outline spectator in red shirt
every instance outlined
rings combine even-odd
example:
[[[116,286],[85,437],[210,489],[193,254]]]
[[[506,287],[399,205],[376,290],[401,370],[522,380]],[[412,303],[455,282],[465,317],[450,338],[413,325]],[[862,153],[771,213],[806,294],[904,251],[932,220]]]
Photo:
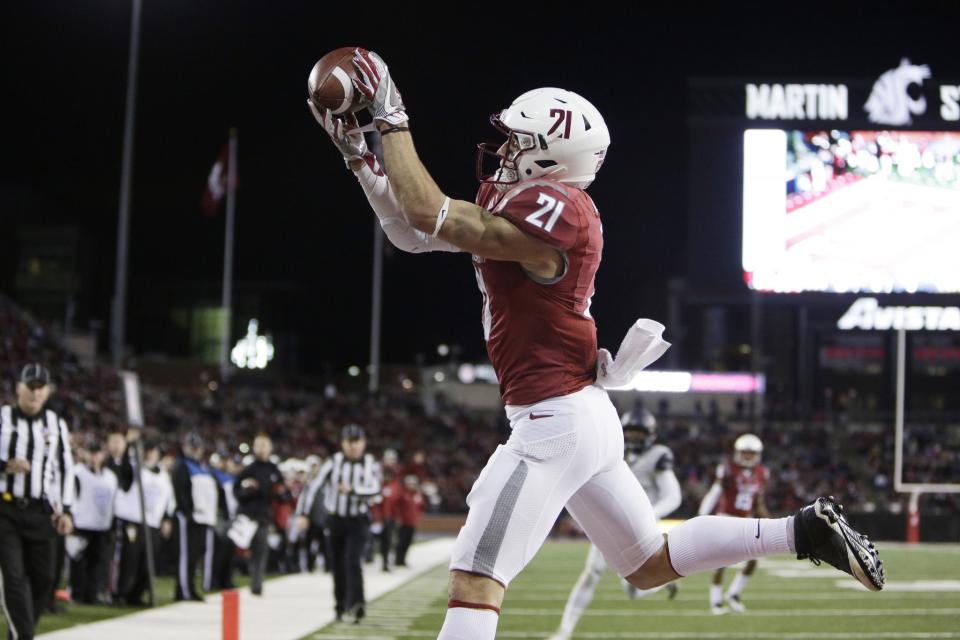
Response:
[[[406,567],[406,554],[412,542],[416,529],[419,525],[426,503],[425,499],[419,488],[419,478],[414,474],[409,474],[404,477],[402,488],[397,495],[394,512],[399,525],[396,555],[396,566]]]

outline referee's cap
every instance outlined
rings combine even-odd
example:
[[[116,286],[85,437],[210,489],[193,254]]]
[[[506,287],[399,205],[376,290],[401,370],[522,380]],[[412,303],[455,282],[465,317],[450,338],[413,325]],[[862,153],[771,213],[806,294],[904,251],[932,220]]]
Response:
[[[50,375],[48,370],[39,363],[30,363],[23,367],[20,376],[19,381],[25,384],[33,382],[39,382],[45,385],[50,384]]]
[[[341,440],[356,440],[365,438],[365,434],[362,428],[356,424],[348,424],[341,429]]]

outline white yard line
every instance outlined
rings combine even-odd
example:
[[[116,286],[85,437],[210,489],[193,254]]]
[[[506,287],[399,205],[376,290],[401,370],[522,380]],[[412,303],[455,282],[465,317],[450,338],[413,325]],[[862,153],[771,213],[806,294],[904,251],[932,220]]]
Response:
[[[807,617],[813,618],[820,617],[902,617],[921,616],[925,617],[960,616],[960,608],[910,608],[872,609],[816,609],[774,609],[770,610],[750,609],[749,613],[750,617],[774,617],[778,618]],[[712,613],[704,606],[703,610],[685,610],[676,608],[635,610],[631,609],[586,609],[583,616],[608,617],[714,617]],[[531,616],[556,617],[563,611],[563,603],[558,603],[557,607],[528,609],[505,606],[503,610],[503,616]]]
[[[898,640],[955,639],[960,638],[960,632],[871,632],[867,633],[859,632],[748,632],[744,631],[732,632],[711,632],[701,631],[679,632],[576,632],[577,639],[605,640],[724,640],[729,639],[762,640],[766,639],[781,640],[862,640],[881,639]],[[396,640],[400,637],[435,638],[437,631],[408,630],[399,635],[378,635],[372,634],[356,635],[344,633],[316,636],[325,640],[355,640],[360,637],[366,640]],[[516,638],[520,639],[533,638],[541,640],[550,632],[497,631],[497,638]]]
[[[761,589],[752,589],[748,586],[743,595],[744,602],[767,602],[856,600],[873,601],[877,598],[887,599],[887,586],[881,594],[870,592],[864,588],[861,593],[853,593],[816,590],[766,593]],[[648,596],[635,602],[692,602],[707,601],[706,586],[699,588],[681,589],[680,593],[672,600],[668,600],[665,593]],[[561,596],[554,592],[544,592],[540,593],[526,591],[521,595],[506,595],[507,606],[520,602],[554,602]],[[933,597],[942,599],[953,597],[954,590],[936,589],[918,590],[900,590],[894,598],[927,599]],[[628,602],[627,596],[620,590],[615,591],[611,589],[606,594],[602,592],[593,598],[592,602]],[[684,593],[685,590],[692,593]]]

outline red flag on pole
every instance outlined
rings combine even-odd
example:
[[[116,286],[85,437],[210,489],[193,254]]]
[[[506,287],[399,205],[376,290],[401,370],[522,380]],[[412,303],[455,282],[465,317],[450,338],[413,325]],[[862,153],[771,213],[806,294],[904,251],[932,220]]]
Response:
[[[220,204],[227,192],[229,168],[229,142],[223,147],[210,171],[201,202],[201,209],[206,216],[215,216],[219,212]]]

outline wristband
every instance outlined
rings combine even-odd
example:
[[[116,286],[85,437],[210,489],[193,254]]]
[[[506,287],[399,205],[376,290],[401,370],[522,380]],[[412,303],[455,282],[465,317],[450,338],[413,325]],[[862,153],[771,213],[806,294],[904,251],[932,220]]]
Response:
[[[442,227],[447,217],[450,207],[450,197],[446,197],[440,209],[437,214],[437,220],[436,225],[431,237],[436,238]]]

